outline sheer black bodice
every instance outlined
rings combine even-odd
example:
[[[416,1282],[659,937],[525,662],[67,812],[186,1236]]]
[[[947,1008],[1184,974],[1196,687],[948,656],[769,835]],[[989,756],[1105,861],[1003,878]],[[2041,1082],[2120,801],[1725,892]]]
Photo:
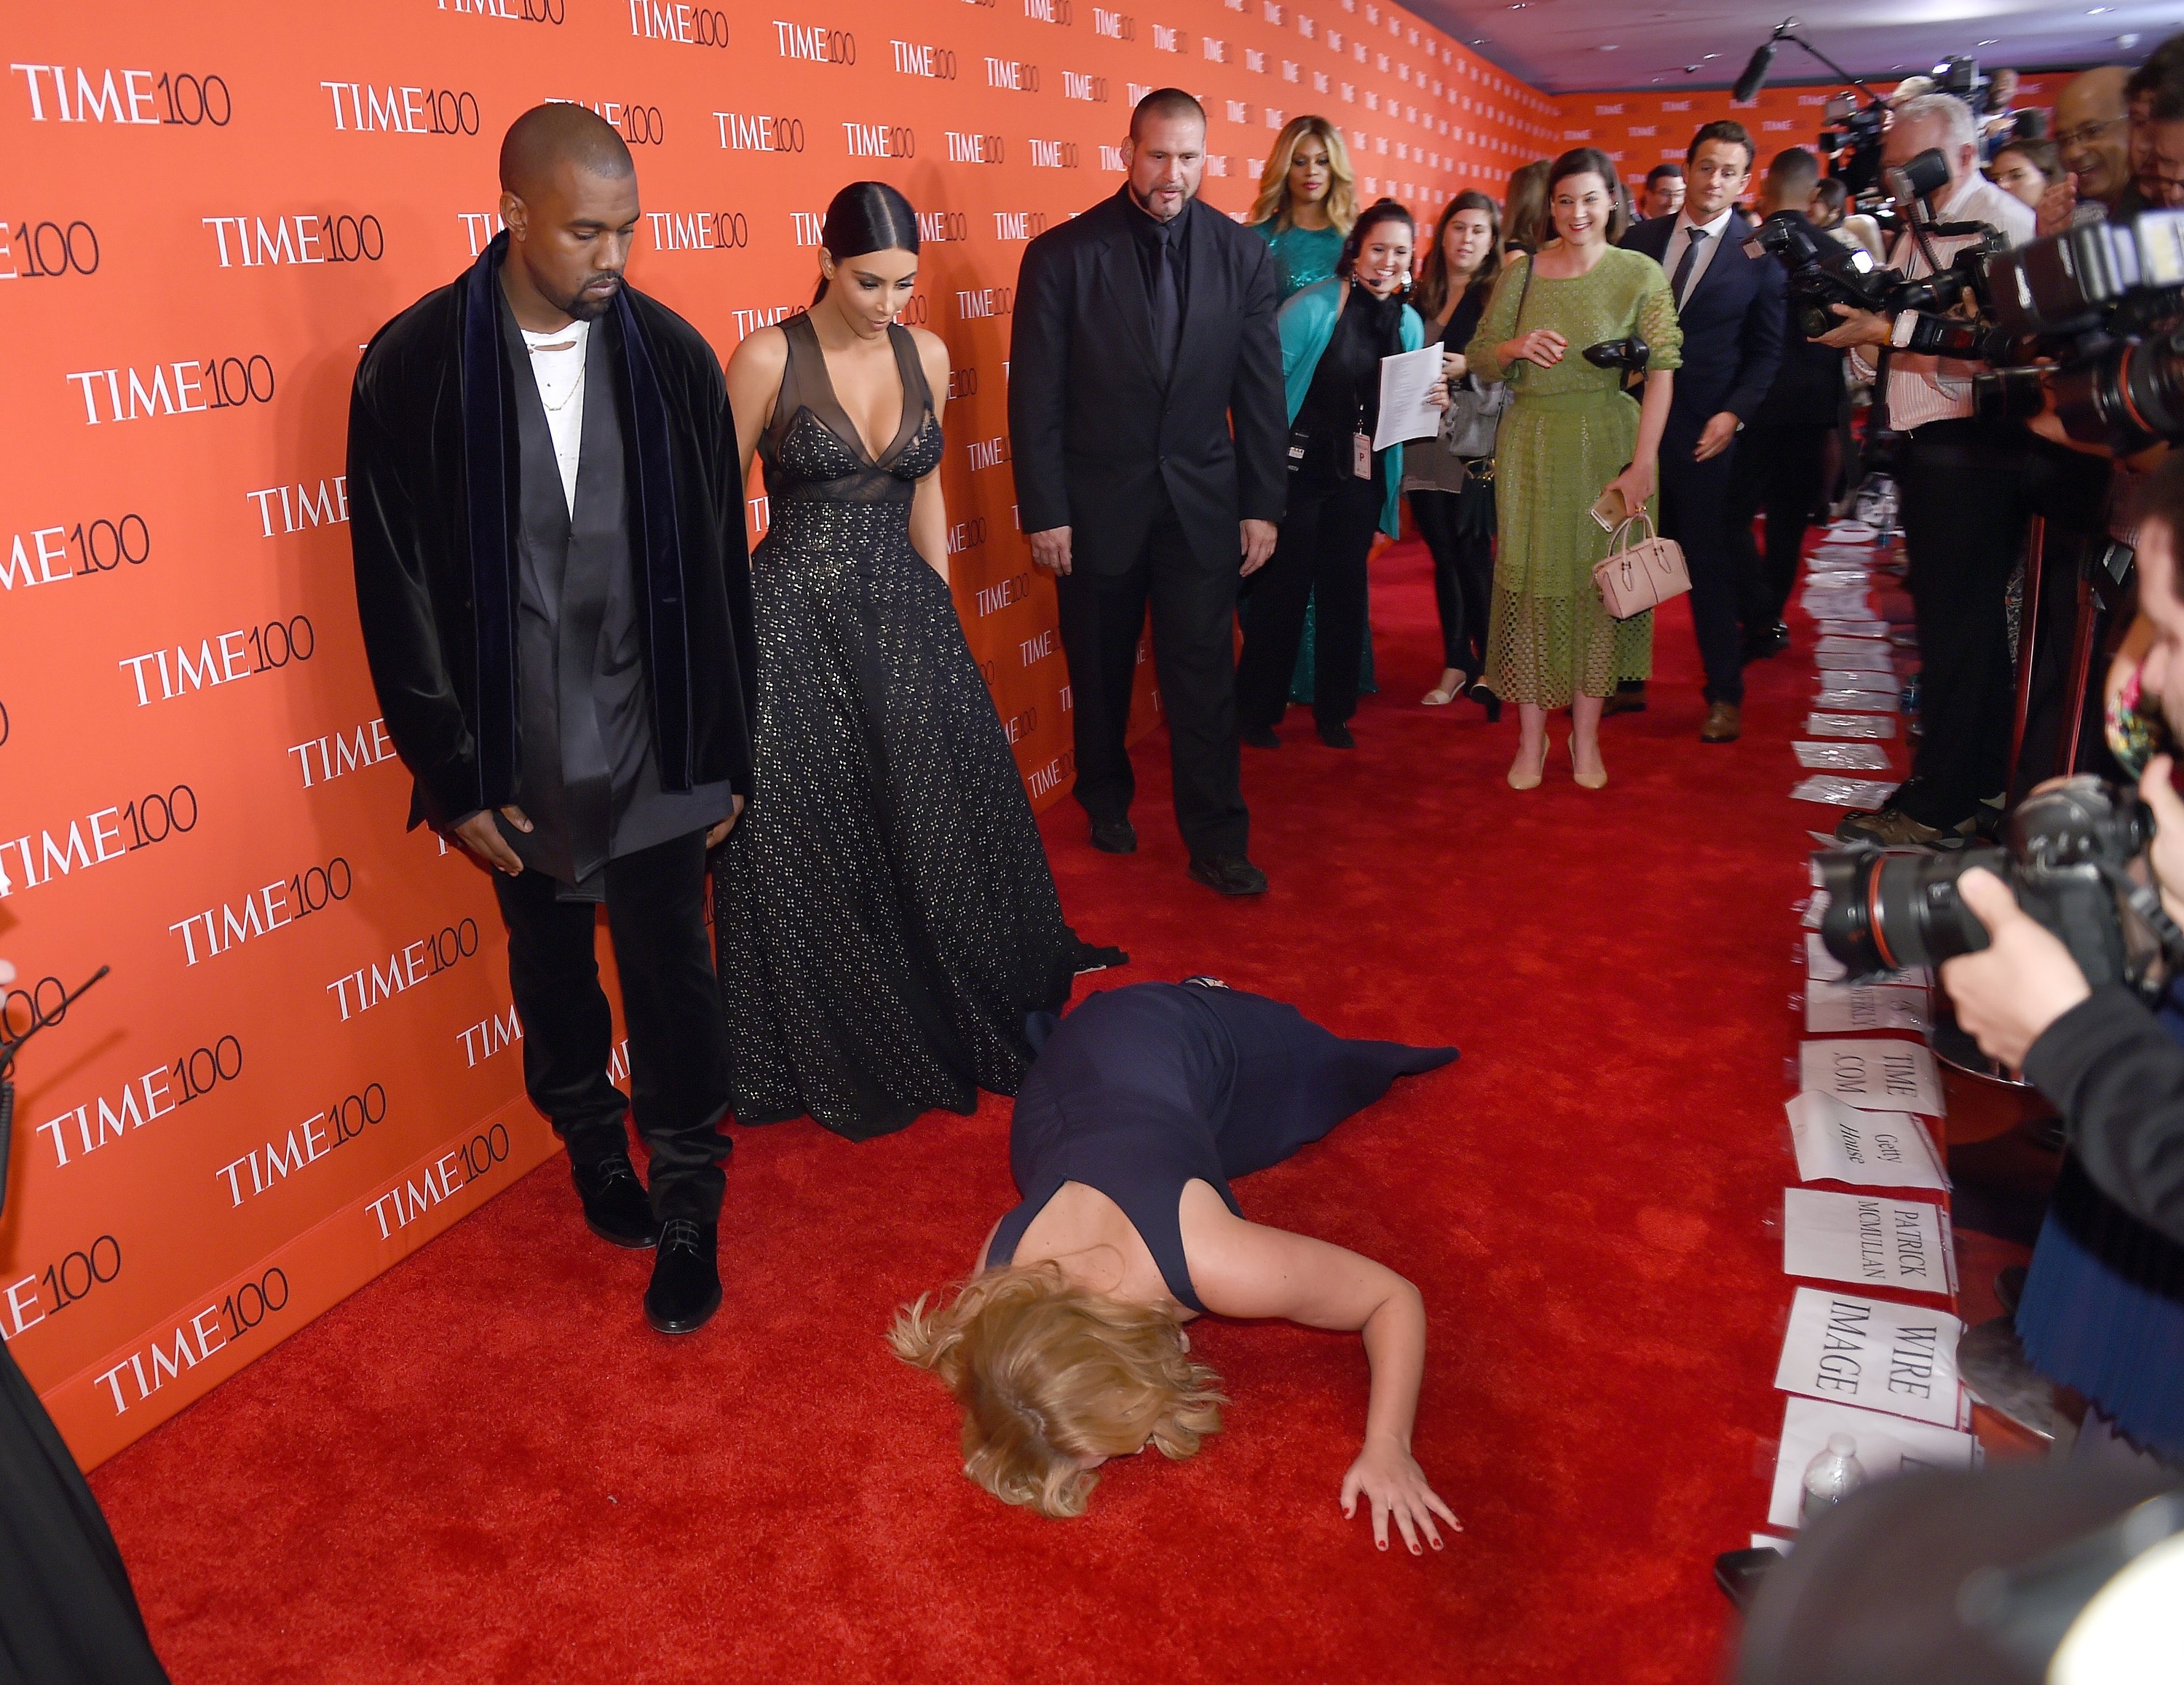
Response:
[[[1013,1093],[1031,1054],[1022,1031],[1026,1014],[1065,1002],[1077,970],[1118,957],[1084,948],[1065,923],[1022,783],[944,580],[912,548],[909,523],[918,481],[939,464],[944,442],[911,333],[889,329],[904,390],[903,417],[884,449],[872,454],[835,397],[812,323],[801,315],[783,324],[789,353],[773,414],[760,441],[772,525],[753,558],[759,659],[755,792],[716,870],[716,932],[739,1122],[766,1123],[807,1113],[828,1127],[859,1139],[902,1127],[924,1109],[972,1110],[978,1088]]]

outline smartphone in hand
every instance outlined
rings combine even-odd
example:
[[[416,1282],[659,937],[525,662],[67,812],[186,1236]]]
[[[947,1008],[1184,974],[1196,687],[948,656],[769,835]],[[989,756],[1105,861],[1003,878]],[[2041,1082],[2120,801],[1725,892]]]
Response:
[[[1619,490],[1611,485],[1590,509],[1591,516],[1603,531],[1613,532],[1628,519],[1630,513]]]

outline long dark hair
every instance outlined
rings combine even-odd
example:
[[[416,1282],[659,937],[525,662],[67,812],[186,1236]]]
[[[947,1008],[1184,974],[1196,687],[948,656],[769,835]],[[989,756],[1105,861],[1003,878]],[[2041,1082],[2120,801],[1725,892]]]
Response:
[[[1356,260],[1372,228],[1381,222],[1401,220],[1412,227],[1415,239],[1416,223],[1410,211],[1398,202],[1384,197],[1362,211],[1345,238],[1334,270],[1336,276],[1346,278],[1352,275]]]
[[[1616,244],[1629,225],[1618,191],[1621,181],[1613,161],[1605,151],[1590,146],[1569,149],[1555,159],[1547,175],[1545,195],[1546,227],[1550,235],[1553,233],[1552,207],[1554,189],[1562,180],[1588,173],[1600,175],[1612,205],[1606,236],[1607,244]]]
[[[836,194],[827,207],[823,226],[822,247],[838,264],[851,258],[883,251],[900,250],[915,254],[920,250],[916,214],[907,198],[895,187],[883,182],[866,181],[850,183]],[[815,304],[826,296],[828,282],[822,274],[811,302]]]
[[[1502,259],[1502,228],[1500,208],[1490,196],[1477,190],[1463,190],[1452,197],[1435,225],[1431,248],[1427,254],[1413,303],[1423,316],[1430,320],[1439,315],[1449,299],[1450,280],[1446,253],[1446,233],[1456,213],[1467,210],[1485,213],[1489,220],[1490,243],[1479,267],[1464,287],[1490,285],[1499,272]]]
[[[1552,237],[1552,223],[1547,213],[1546,177],[1552,166],[1549,159],[1533,159],[1511,173],[1507,184],[1507,216],[1503,226],[1503,249],[1533,253]]]

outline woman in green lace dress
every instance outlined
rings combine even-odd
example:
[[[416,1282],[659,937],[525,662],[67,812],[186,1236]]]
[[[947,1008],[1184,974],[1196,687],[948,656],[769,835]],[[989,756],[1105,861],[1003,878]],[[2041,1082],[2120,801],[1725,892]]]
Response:
[[[1619,492],[1624,508],[1653,509],[1658,449],[1682,338],[1667,278],[1653,259],[1613,246],[1615,167],[1602,152],[1586,147],[1564,153],[1554,164],[1547,187],[1556,241],[1506,267],[1466,355],[1481,379],[1507,381],[1514,396],[1497,438],[1496,491],[1500,533],[1486,663],[1490,688],[1518,705],[1522,741],[1507,780],[1517,789],[1535,788],[1545,773],[1547,712],[1568,705],[1572,712],[1571,759],[1578,783],[1596,789],[1607,781],[1596,734],[1603,701],[1619,681],[1650,676],[1652,614],[1618,622],[1608,616],[1591,574],[1611,542],[1589,511],[1607,487]],[[1596,367],[1582,355],[1586,347],[1636,335],[1652,351],[1641,404],[1624,392],[1622,371]]]

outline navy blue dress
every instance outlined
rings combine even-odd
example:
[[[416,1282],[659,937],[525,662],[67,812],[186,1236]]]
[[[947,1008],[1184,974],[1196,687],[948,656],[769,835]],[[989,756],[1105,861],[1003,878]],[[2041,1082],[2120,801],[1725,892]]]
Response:
[[[1280,1002],[1195,979],[1184,984],[1142,983],[1093,994],[1062,1020],[1034,1014],[1029,1037],[1039,1051],[1017,1096],[1011,1142],[1011,1171],[1023,1201],[1000,1221],[989,1250],[989,1267],[1009,1265],[1025,1230],[1066,1182],[1084,1183],[1116,1201],[1145,1241],[1177,1302],[1202,1313],[1188,1271],[1179,1227],[1178,1199],[1190,1180],[1205,1180],[1240,1218],[1228,1180],[1279,1163],[1384,1093],[1396,1076],[1428,1071],[1456,1059],[1457,1049],[1339,1038]]]

